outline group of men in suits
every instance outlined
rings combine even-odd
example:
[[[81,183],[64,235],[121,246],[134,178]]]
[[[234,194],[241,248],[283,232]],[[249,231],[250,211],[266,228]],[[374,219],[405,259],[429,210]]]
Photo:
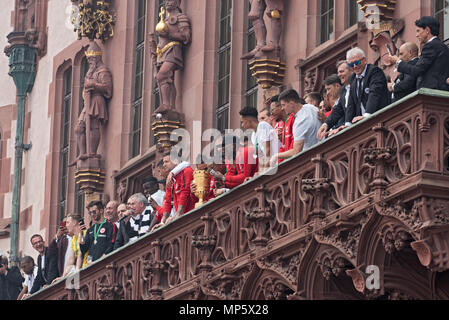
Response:
[[[318,137],[321,141],[325,136],[330,136],[370,116],[391,103],[398,101],[418,89],[425,88],[449,91],[449,48],[439,39],[440,23],[434,17],[426,16],[416,21],[416,35],[422,46],[421,55],[418,56],[419,50],[416,44],[409,42],[401,46],[399,50],[399,56],[389,56],[391,63],[396,64],[397,70],[400,74],[394,82],[388,83],[384,72],[378,67],[368,63],[365,52],[359,48],[354,48],[348,51],[346,63],[340,62],[337,66],[341,84],[340,97],[333,107],[332,112],[318,132]]]

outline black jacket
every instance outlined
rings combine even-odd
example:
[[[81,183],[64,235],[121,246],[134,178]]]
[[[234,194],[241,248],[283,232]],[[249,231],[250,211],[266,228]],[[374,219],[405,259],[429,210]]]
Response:
[[[340,91],[340,97],[338,103],[333,107],[332,112],[328,118],[325,123],[327,124],[329,130],[336,129],[344,125],[345,124],[346,102],[346,92],[347,94],[346,86],[343,86]]]
[[[90,227],[87,231],[86,235],[84,239],[84,244],[80,244],[81,253],[83,255],[89,251],[89,256],[91,256],[93,261],[100,259],[103,255],[108,254],[113,251],[114,245],[113,239],[114,231],[114,226],[105,219],[103,225],[101,222],[97,225],[95,224]],[[97,241],[95,244],[95,229],[97,232]]]
[[[417,90],[417,78],[414,76],[409,74],[403,73],[401,73],[396,80],[395,83],[393,91],[394,99],[393,97],[393,102],[395,102],[403,98]],[[416,65],[419,59],[415,59],[410,61],[409,62],[410,65]]]
[[[22,276],[19,269],[17,267],[13,267],[8,270],[7,276],[0,274],[0,300],[16,300],[21,291],[23,287],[22,284],[25,280]]]
[[[58,269],[59,276],[62,276],[64,272],[65,257],[66,251],[69,245],[69,241],[65,235],[61,237],[61,238],[57,240],[55,239],[50,243],[49,248],[54,255],[55,253],[58,257],[57,261]]]
[[[391,96],[388,90],[386,77],[383,71],[379,67],[369,64],[368,63],[365,75],[362,81],[361,88],[358,89],[358,80],[355,76],[351,82],[351,91],[350,91],[348,107],[346,111],[345,119],[345,123],[351,123],[354,118],[358,116],[362,116],[361,104],[363,103],[366,113],[373,114],[391,103]],[[360,90],[360,96],[357,95],[357,90]]]
[[[38,268],[38,272],[31,289],[30,293],[33,294],[41,289],[45,285],[50,285],[54,279],[56,279],[59,275],[58,267],[57,263],[58,257],[47,248],[45,248],[45,263],[43,272],[41,266],[42,257],[43,256],[39,255],[37,261]]]
[[[426,88],[449,91],[449,87],[446,82],[449,77],[449,48],[438,38],[436,38],[423,46],[421,55],[415,65],[409,62],[401,62],[398,66],[398,71],[412,76],[418,79],[417,82],[417,89]]]
[[[120,219],[120,225],[114,245],[114,250],[118,249],[128,244],[131,238],[136,236],[140,236],[139,237],[144,235],[144,233],[140,234],[140,235],[133,230],[130,225],[130,217]],[[146,210],[142,213],[142,217],[146,215],[146,221],[141,221],[141,227],[145,227],[146,233],[150,231],[151,223],[154,218],[154,213],[148,210]]]

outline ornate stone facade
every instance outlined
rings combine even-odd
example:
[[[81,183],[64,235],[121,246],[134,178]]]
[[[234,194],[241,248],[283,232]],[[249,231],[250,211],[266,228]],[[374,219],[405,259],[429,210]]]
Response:
[[[280,166],[277,175],[260,177],[246,185],[196,210],[158,232],[149,235],[122,251],[81,272],[81,290],[66,291],[63,281],[37,295],[32,299],[212,299],[235,300],[358,299],[449,299],[447,283],[436,281],[449,273],[449,258],[445,249],[449,245],[448,190],[448,176],[441,164],[442,154],[436,151],[447,148],[444,127],[449,115],[446,106],[448,97],[426,90],[422,90],[408,100],[366,121],[365,126],[358,126],[332,139],[332,143],[323,144],[310,150],[294,160]],[[379,288],[371,287],[370,270],[373,266],[379,269]],[[429,153],[441,155],[433,158],[417,151],[424,147]],[[423,132],[422,122],[430,123]],[[354,144],[353,136],[359,137]]]

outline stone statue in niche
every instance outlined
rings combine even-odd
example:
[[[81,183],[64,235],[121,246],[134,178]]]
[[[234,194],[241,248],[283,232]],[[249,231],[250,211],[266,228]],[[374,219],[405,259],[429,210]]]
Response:
[[[92,41],[85,53],[89,64],[89,69],[85,78],[83,95],[84,103],[84,108],[81,113],[75,131],[77,138],[77,143],[79,150],[79,154],[74,165],[82,161],[93,159],[101,160],[101,156],[97,152],[101,137],[100,132],[100,128],[105,125],[108,120],[108,115],[107,106],[108,102],[112,97],[113,87],[112,74],[102,61],[102,51],[95,41]]]
[[[250,0],[251,9],[248,17],[254,28],[257,44],[254,49],[241,57],[242,60],[249,60],[255,58],[265,57],[270,54],[272,58],[280,58],[280,54],[281,48],[280,44],[282,31],[282,16],[284,9],[284,0]],[[267,44],[267,28],[264,21],[264,11],[270,20],[269,27],[271,41]]]
[[[161,8],[160,17],[160,21],[156,27],[156,34],[158,38],[158,43],[156,44],[154,33],[149,33],[150,47],[154,65],[154,74],[158,84],[160,95],[160,106],[155,110],[155,114],[162,114],[175,110],[176,90],[174,81],[175,71],[183,69],[183,47],[191,43],[191,24],[187,15],[183,13],[180,8],[181,0],[166,0],[164,7]]]

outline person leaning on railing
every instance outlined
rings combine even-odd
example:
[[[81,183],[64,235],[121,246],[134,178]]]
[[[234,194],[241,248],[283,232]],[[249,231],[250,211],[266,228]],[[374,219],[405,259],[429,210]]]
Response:
[[[312,148],[318,142],[317,135],[318,131],[322,124],[322,123],[319,119],[318,110],[315,106],[308,104],[303,104],[301,99],[296,91],[292,89],[281,92],[279,99],[286,113],[288,114],[295,113],[295,120],[293,126],[293,135],[294,141],[293,148],[285,152],[275,154],[271,159],[271,165],[274,166],[278,163],[278,159],[288,159],[295,156],[305,150]]]
[[[193,180],[193,170],[188,163],[186,167],[182,166],[183,162],[177,160],[179,159],[171,159],[171,153],[166,153],[163,158],[164,168],[167,173],[180,166],[181,169],[171,175],[167,179],[166,192],[164,200],[164,205],[156,214],[152,222],[150,227],[152,231],[165,225],[194,209],[194,204],[191,198],[190,193],[191,184]],[[175,209],[175,213],[172,213],[173,206]]]
[[[80,238],[86,235],[87,230],[84,224],[84,221],[80,215],[76,213],[72,213],[66,216],[66,226],[68,233],[72,235],[71,241],[69,245],[69,253],[64,267],[64,271],[61,277],[57,278],[52,282],[54,283],[60,280],[60,279],[68,276],[87,266],[88,264],[88,257],[89,253],[82,254],[80,247]]]

